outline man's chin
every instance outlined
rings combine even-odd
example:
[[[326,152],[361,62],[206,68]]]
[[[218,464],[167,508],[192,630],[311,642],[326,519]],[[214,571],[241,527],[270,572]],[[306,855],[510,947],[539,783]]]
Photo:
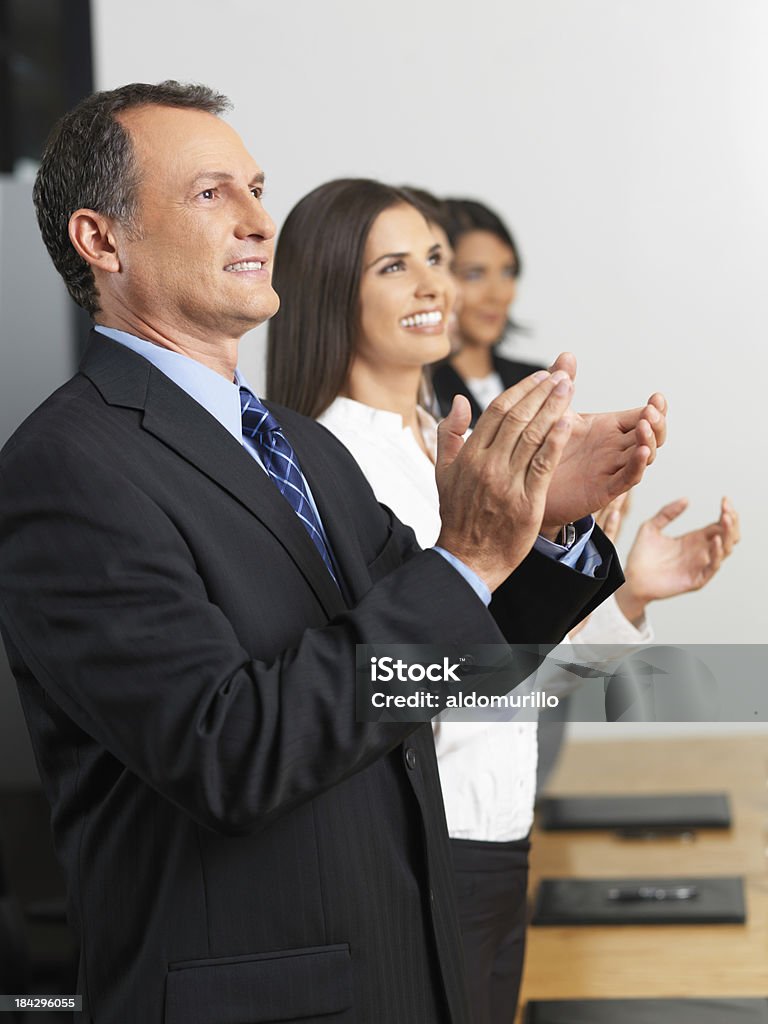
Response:
[[[270,312],[268,313],[267,318],[270,318],[275,315],[278,311],[280,307],[281,303],[279,296],[273,289],[271,295],[273,304]]]
[[[270,287],[269,292],[263,296],[260,296],[258,306],[261,314],[260,323],[262,323],[274,316],[278,311],[280,307],[280,299],[277,293]]]
[[[255,328],[266,322],[270,319],[278,312],[280,305],[280,300],[276,292],[272,290],[267,294],[258,296],[258,301],[254,300],[248,309],[243,311],[241,320],[247,322],[247,326],[244,330],[250,330]]]

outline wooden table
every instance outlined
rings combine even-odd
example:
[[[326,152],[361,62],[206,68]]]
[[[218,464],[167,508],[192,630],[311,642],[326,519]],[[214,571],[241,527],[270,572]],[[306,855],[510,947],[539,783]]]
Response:
[[[731,798],[733,825],[731,831],[702,830],[690,841],[667,837],[653,841],[621,839],[609,833],[545,833],[534,829],[529,893],[534,894],[538,879],[544,876],[583,877],[595,876],[744,874],[748,917],[745,925],[697,926],[530,927],[520,1006],[529,999],[716,995],[727,996],[768,996],[768,737],[743,737],[607,742],[575,742],[567,745],[547,792],[553,794],[642,793],[646,792],[727,791]]]

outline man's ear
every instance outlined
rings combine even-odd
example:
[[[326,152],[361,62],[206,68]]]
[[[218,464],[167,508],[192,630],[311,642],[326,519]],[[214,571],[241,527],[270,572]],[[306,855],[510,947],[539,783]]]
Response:
[[[116,273],[121,269],[117,242],[110,219],[90,209],[82,208],[74,212],[69,219],[68,229],[70,241],[78,253],[93,269],[109,273]]]

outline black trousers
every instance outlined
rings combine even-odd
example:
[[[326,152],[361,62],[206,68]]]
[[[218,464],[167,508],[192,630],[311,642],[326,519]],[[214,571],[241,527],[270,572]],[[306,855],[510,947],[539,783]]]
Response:
[[[459,915],[463,939],[473,1024],[512,1024],[515,1015],[524,961],[527,909],[526,896],[530,839],[508,842],[473,841],[451,838],[451,844],[455,873]]]

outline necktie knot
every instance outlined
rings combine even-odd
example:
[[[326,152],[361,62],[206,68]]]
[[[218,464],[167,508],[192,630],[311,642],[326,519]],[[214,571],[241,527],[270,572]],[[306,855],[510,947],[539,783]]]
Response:
[[[250,438],[254,438],[258,435],[263,438],[274,432],[281,433],[279,423],[259,399],[245,388],[241,387],[239,392],[243,430],[243,434]]]

